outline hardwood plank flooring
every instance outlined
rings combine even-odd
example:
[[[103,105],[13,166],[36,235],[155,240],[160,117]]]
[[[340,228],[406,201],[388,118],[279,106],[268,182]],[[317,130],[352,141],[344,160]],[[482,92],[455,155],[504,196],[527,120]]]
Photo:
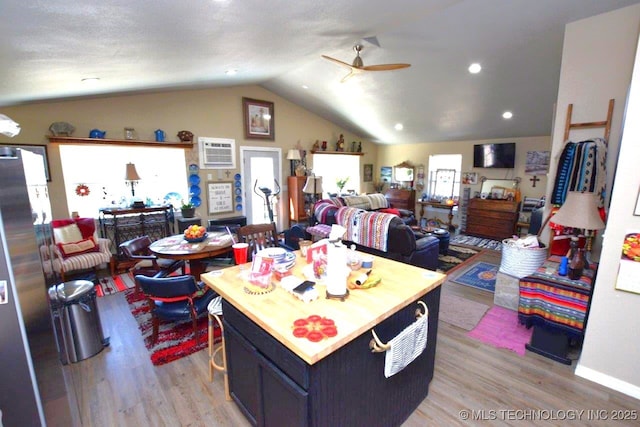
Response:
[[[579,422],[560,419],[561,411],[600,410],[626,410],[640,412],[640,401],[577,377],[573,373],[575,366],[566,366],[530,352],[523,357],[504,349],[497,349],[467,337],[465,330],[440,321],[437,348],[435,372],[428,396],[403,425],[409,427],[418,426],[519,425],[611,425],[612,421],[590,421],[584,412]],[[94,357],[65,367],[75,389],[82,426],[246,426],[250,425],[234,402],[225,401],[222,376],[217,372],[212,384],[208,379],[208,353],[206,349],[185,358],[157,367],[152,365],[135,321],[129,310],[123,293],[97,299],[105,334],[111,341],[111,345]],[[444,286],[447,292],[493,306],[493,294],[447,281]],[[484,420],[463,420],[461,411],[484,410]],[[484,251],[477,260],[499,259],[499,254]],[[616,426],[638,426],[639,420],[615,421]],[[531,417],[536,415],[557,418],[543,421]],[[518,410],[543,410],[548,412],[515,412]]]

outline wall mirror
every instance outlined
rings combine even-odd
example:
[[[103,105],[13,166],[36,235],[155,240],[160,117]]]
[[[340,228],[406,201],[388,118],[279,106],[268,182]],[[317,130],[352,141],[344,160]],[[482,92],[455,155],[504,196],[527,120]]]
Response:
[[[515,194],[515,191],[518,187],[521,180],[519,177],[511,179],[489,179],[485,177],[480,177],[481,184],[481,188],[480,192],[483,197],[487,197],[500,199],[507,198],[509,194]]]
[[[399,164],[394,167],[394,180],[398,182],[408,182],[414,180],[414,167],[408,162],[406,161],[400,164]]]

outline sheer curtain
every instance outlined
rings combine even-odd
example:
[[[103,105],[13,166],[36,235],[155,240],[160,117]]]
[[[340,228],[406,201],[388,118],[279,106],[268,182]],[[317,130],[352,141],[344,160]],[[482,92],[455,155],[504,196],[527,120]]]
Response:
[[[168,201],[176,207],[181,200],[188,201],[190,197],[185,166],[185,156],[184,149],[178,148],[115,146],[102,145],[96,146],[74,145],[60,145],[60,153],[69,213],[76,212],[83,217],[97,217],[100,208],[111,207],[129,207],[132,202],[131,188],[125,180],[126,163],[134,163],[141,180],[135,185],[135,196],[149,205],[158,205]]]

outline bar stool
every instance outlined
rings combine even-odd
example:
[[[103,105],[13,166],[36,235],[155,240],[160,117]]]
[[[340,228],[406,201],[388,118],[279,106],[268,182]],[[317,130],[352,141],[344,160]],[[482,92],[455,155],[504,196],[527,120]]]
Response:
[[[224,378],[225,397],[229,402],[231,399],[229,389],[228,378],[226,366],[226,355],[224,339],[224,329],[220,315],[222,315],[222,301],[221,297],[216,297],[208,304],[208,339],[209,361],[209,379],[212,383],[215,370],[222,371]],[[214,320],[220,329],[220,345],[215,349],[214,334]],[[216,354],[222,350],[222,363],[220,364],[215,361]]]

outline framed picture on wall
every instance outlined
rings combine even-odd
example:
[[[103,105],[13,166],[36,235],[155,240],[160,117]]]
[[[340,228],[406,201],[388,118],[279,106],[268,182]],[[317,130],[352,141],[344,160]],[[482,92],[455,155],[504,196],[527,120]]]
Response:
[[[207,182],[207,188],[208,212],[210,214],[215,214],[229,212],[234,212],[233,182]]]
[[[255,139],[274,140],[274,102],[265,101],[247,98],[243,98],[243,111],[245,126],[245,138],[250,139]]]
[[[369,182],[373,181],[373,164],[364,164],[363,167],[363,181],[365,182]]]
[[[462,184],[467,185],[474,185],[478,183],[478,174],[475,172],[463,172],[461,178]]]

